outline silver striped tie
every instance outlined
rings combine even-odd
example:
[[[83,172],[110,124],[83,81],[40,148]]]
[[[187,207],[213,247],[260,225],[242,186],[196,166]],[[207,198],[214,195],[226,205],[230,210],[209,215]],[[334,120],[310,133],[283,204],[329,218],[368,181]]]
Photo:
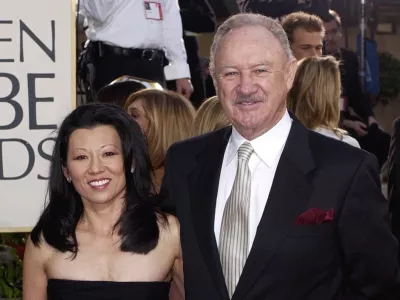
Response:
[[[224,209],[221,227],[219,250],[222,268],[230,298],[231,299],[246,261],[248,253],[248,224],[251,189],[251,174],[248,165],[250,157],[254,151],[250,143],[245,142],[238,148],[238,161],[236,177],[231,192]]]

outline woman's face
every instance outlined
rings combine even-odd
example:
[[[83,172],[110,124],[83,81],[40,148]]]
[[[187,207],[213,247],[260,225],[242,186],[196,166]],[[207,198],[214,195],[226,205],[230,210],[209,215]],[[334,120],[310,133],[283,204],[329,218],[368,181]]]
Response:
[[[126,181],[124,167],[124,162],[121,141],[117,132],[112,126],[99,126],[91,129],[78,129],[73,132],[69,139],[69,144],[67,152],[67,166],[64,170],[64,174],[67,179],[71,179],[71,183],[82,198],[82,201],[87,204],[110,204],[116,200],[123,199],[126,187]]]
[[[148,121],[143,105],[144,98],[138,98],[132,103],[128,106],[128,112],[135,120],[138,123],[142,130],[145,135],[147,133]]]

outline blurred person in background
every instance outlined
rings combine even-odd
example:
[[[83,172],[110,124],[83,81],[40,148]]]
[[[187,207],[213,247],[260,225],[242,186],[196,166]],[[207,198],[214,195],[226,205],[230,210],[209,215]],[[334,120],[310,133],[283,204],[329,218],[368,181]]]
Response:
[[[95,94],[104,86],[120,76],[127,75],[135,76],[156,82],[163,86],[167,85],[165,80],[176,80],[176,90],[189,99],[194,89],[190,80],[190,72],[182,36],[182,23],[179,10],[178,0],[154,0],[150,1],[134,0],[109,1],[103,0],[78,0],[79,14],[87,19],[88,27],[86,34],[89,42],[84,52],[81,68],[83,72],[82,77],[88,78],[89,84]],[[166,66],[166,59],[170,63]]]
[[[128,76],[123,76],[118,78],[106,86],[100,89],[97,95],[96,100],[97,102],[115,104],[123,108],[125,107],[125,103],[128,97],[132,94],[138,91],[143,89],[150,88],[162,89],[162,87],[157,83],[134,77]]]
[[[329,137],[340,140],[360,149],[359,143],[345,131],[339,128],[340,114],[340,100],[341,88],[339,64],[334,57],[330,56],[324,57],[308,57],[300,61],[292,87],[288,95],[288,107],[305,126],[310,129]]]
[[[193,125],[193,136],[197,136],[203,134],[223,128],[229,126],[230,122],[226,114],[223,109],[221,104],[217,96],[213,96],[213,97],[206,99],[201,105],[197,111],[195,117]]]
[[[201,64],[203,69],[203,73],[205,81],[206,93],[206,98],[209,98],[215,96],[216,94],[214,83],[210,72],[210,62],[209,58],[205,57],[204,56],[201,60]]]
[[[139,83],[131,81],[127,81],[125,82],[120,82],[108,85],[100,89],[97,95],[96,101],[102,103],[108,103],[117,105],[123,108],[128,97],[133,93],[140,90],[145,88],[145,86]]]
[[[258,13],[273,18],[279,18],[284,15],[288,14],[296,10],[296,2],[292,0],[274,0],[270,1],[256,0],[236,0],[238,7],[240,12],[244,13],[247,12]]]
[[[151,89],[146,89],[133,94],[128,98],[125,105],[125,109],[136,121],[139,124],[147,138],[150,158],[152,166],[154,170],[154,181],[156,193],[158,192],[164,175],[164,165],[166,154],[168,149],[173,143],[184,140],[191,137],[191,130],[195,114],[195,110],[190,101],[178,94],[172,91]]]
[[[182,20],[183,32],[183,39],[187,55],[187,61],[190,67],[191,81],[194,87],[194,91],[190,98],[193,105],[197,108],[206,97],[205,78],[201,62],[198,36],[203,33],[213,33],[216,28],[216,18],[213,9],[207,0],[179,0],[180,12]],[[175,90],[176,88],[174,82],[167,82],[170,89]]]
[[[289,14],[293,12],[302,11],[311,14],[316,15],[323,19],[328,15],[328,11],[330,7],[332,0],[267,0],[236,0],[238,7],[241,12],[248,12],[257,13],[273,18],[280,18],[285,15]]]
[[[322,20],[317,16],[302,12],[295,12],[283,17],[282,26],[287,34],[291,49],[293,54],[298,61],[305,57],[322,56],[323,48],[324,28]]]
[[[397,118],[393,123],[393,128],[390,148],[388,162],[388,196],[390,208],[391,218],[392,231],[396,238],[400,241],[400,118]],[[399,262],[400,260],[400,248],[399,250]]]
[[[381,168],[387,159],[390,145],[390,135],[381,129],[378,122],[375,118],[372,108],[372,104],[362,91],[359,73],[359,64],[358,57],[356,53],[343,47],[341,18],[336,12],[331,10],[330,13],[330,20],[324,23],[325,31],[325,53],[336,57],[340,62],[342,89],[342,94],[343,126],[359,143],[362,149],[372,153],[377,157],[380,166]]]

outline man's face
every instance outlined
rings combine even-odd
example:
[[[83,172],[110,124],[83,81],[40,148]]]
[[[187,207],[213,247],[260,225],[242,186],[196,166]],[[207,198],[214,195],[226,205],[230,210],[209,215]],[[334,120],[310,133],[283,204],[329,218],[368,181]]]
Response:
[[[281,118],[286,110],[286,100],[287,92],[291,88],[296,68],[296,59],[288,59],[279,41],[266,28],[259,26],[246,26],[231,31],[221,41],[214,60],[215,71],[213,77],[217,93],[225,112],[235,128],[246,139],[251,140],[263,134],[275,125]]]
[[[323,42],[323,32],[311,32],[305,29],[301,28],[296,28],[293,33],[293,41],[291,47],[293,54],[298,61],[306,57],[322,56]]]
[[[326,29],[325,36],[325,48],[327,53],[329,54],[333,54],[339,51],[342,41],[342,36],[341,31],[336,21],[332,19],[332,21],[324,23],[325,31]]]

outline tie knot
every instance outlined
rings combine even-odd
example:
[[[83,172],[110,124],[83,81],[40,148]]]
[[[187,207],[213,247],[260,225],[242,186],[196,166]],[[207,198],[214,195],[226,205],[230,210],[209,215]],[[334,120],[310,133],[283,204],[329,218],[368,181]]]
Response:
[[[239,159],[242,159],[248,162],[251,156],[254,151],[254,150],[249,142],[245,142],[239,147],[238,151],[238,155]]]

